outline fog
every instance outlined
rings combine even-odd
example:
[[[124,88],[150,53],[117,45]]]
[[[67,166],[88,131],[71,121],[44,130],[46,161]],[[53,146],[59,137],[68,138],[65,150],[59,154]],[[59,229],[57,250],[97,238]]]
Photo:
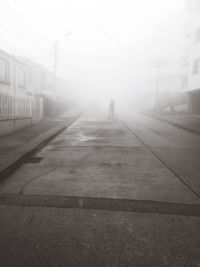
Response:
[[[95,0],[21,0],[0,0],[0,33],[1,49],[18,56],[26,57],[44,66],[53,72],[54,68],[54,44],[56,39],[58,43],[57,52],[57,76],[67,80],[71,89],[57,93],[67,97],[69,93],[75,98],[78,103],[85,107],[89,105],[106,107],[111,99],[115,100],[118,112],[139,109],[144,110],[153,107],[155,100],[155,80],[156,64],[158,60],[164,61],[169,66],[173,66],[179,63],[183,50],[183,36],[185,15],[184,10],[184,0],[103,0],[99,1]]]

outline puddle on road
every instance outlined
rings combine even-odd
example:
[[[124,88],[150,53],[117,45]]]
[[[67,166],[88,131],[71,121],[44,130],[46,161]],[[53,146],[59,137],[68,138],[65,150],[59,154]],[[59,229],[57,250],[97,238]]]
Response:
[[[88,134],[90,135],[86,135],[83,133],[78,133],[76,134],[72,137],[71,136],[72,141],[72,145],[76,145],[78,143],[82,142],[86,142],[94,140],[101,139],[93,135]]]
[[[37,155],[44,155],[42,154],[49,151],[53,151],[57,150],[56,148],[61,146],[65,148],[66,144],[65,142],[67,141],[68,145],[72,146],[76,146],[76,145],[81,143],[86,142],[97,140],[99,142],[103,141],[103,139],[92,134],[90,133],[92,132],[87,132],[87,134],[81,133],[79,132],[75,133],[73,132],[72,134],[68,133],[69,134],[65,135],[62,134],[52,141],[38,152]],[[59,149],[60,151],[60,148]]]

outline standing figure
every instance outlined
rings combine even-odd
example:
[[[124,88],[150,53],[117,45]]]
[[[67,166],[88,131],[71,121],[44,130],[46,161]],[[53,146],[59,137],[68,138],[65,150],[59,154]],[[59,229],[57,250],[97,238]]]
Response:
[[[111,100],[109,106],[109,117],[112,118],[114,117],[115,104],[113,100]]]

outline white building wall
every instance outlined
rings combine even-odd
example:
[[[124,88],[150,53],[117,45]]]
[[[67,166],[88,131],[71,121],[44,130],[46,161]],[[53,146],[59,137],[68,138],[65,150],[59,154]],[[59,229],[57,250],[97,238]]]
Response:
[[[2,58],[2,59],[7,61],[9,65],[9,69],[8,74],[9,78],[8,83],[6,83],[2,81],[0,81],[0,92],[6,94],[10,96],[13,96],[14,94],[14,63],[12,57],[11,57],[7,54],[4,52],[0,50],[0,58]]]
[[[187,41],[187,45],[189,49],[188,62],[188,86],[187,91],[191,91],[195,90],[200,89],[200,63],[199,66],[199,73],[194,74],[194,62],[199,58],[200,61],[200,37],[198,41],[196,39],[196,33],[198,28],[200,28],[200,1],[198,0],[189,0],[190,5],[188,11],[188,17],[189,15],[188,22],[188,27],[189,37]]]

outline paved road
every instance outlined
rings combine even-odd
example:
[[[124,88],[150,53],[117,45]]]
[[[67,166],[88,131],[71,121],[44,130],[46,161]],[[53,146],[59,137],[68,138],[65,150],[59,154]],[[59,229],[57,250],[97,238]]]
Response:
[[[154,152],[160,159],[162,161],[175,173],[175,175],[181,179],[200,196],[200,163],[199,165],[200,157],[200,136],[193,134],[181,129],[174,127],[162,122],[152,119],[147,116],[137,115],[138,116],[133,116],[125,118],[125,120],[128,124],[131,130]]]
[[[29,160],[0,186],[0,244],[1,248],[0,255],[2,266],[133,266],[200,266],[200,188],[198,179],[200,171],[198,161],[200,153],[200,137],[141,115],[123,117],[122,121],[117,120],[111,121],[104,117],[85,114],[69,128],[61,134]]]

